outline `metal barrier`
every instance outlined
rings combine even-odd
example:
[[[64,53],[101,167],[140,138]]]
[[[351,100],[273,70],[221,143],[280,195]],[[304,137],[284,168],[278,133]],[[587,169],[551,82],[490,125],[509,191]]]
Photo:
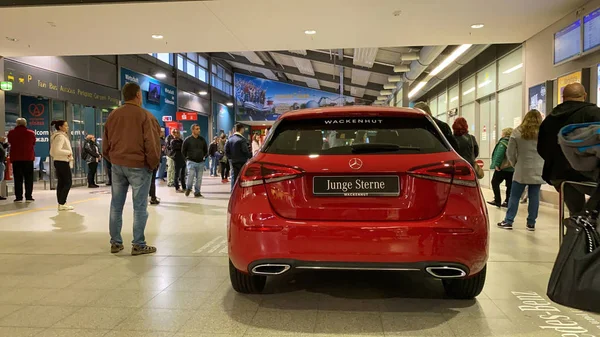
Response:
[[[598,187],[598,184],[590,182],[563,181],[560,186],[559,199],[559,243],[562,245],[564,234],[565,236],[565,229],[563,221],[565,218],[565,213],[564,192],[564,186],[567,184],[571,185],[575,185],[594,188]]]

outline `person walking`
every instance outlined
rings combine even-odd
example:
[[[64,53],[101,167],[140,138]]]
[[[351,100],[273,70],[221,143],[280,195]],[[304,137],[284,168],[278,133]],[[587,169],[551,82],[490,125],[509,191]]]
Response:
[[[169,147],[171,151],[169,156],[173,159],[174,167],[174,186],[177,193],[184,193],[186,189],[186,167],[185,158],[182,153],[183,142],[180,131],[175,128],[172,132],[173,137],[170,142]]]
[[[430,108],[428,104],[424,102],[417,102],[414,106],[415,109],[419,109],[428,114],[433,120],[441,131],[444,136],[448,141],[452,148],[456,149],[458,148],[458,144],[456,140],[453,135],[452,130],[448,124],[440,120],[433,116]]]
[[[186,161],[188,177],[187,178],[185,195],[189,197],[193,184],[194,188],[194,197],[202,197],[201,188],[206,159],[208,152],[208,146],[206,141],[200,134],[201,130],[199,124],[193,124],[191,128],[192,134],[185,139],[182,148],[182,153]]]
[[[34,149],[36,141],[35,133],[27,128],[27,120],[19,117],[16,121],[16,127],[8,133],[7,137],[10,145],[10,157],[13,170],[14,182],[15,202],[19,202],[23,201],[23,185],[25,185],[25,198],[27,202],[33,202],[34,200],[32,195],[33,191],[34,169],[35,152]]]
[[[158,176],[157,178],[164,182],[165,180],[165,173],[167,164],[166,149],[165,129],[161,127],[160,141],[161,145],[160,164],[157,172]]]
[[[230,168],[229,160],[225,152],[225,148],[227,143],[227,137],[225,133],[223,133],[219,141],[218,146],[218,155],[216,155],[220,157],[219,163],[220,161],[220,169],[222,181],[224,184],[229,182]]]
[[[479,147],[477,142],[474,136],[468,133],[468,124],[465,118],[460,117],[455,120],[452,127],[453,129],[453,135],[458,145],[456,152],[464,159],[474,168],[476,164],[475,161],[479,154]]]
[[[96,143],[96,139],[94,135],[88,135],[85,142],[83,152],[83,158],[86,162],[88,166],[88,173],[87,177],[88,183],[88,188],[98,188],[99,186],[95,183],[95,179],[97,171],[99,161],[101,160],[101,156],[98,147]]]
[[[541,184],[543,184],[542,173],[544,162],[537,152],[538,135],[540,126],[542,122],[542,116],[540,112],[534,109],[528,112],[525,116],[522,123],[511,135],[507,151],[507,157],[514,169],[514,174],[506,217],[502,222],[498,223],[498,227],[511,230],[518,211],[520,198],[527,186],[528,190],[528,215],[526,229],[534,232],[539,209]]]
[[[170,155],[172,152],[172,150],[170,146],[171,142],[174,138],[173,133],[176,129],[172,129],[170,134],[166,137],[166,141],[167,175],[167,185],[168,187],[172,187],[174,186],[175,174],[175,163],[173,159]]]
[[[233,136],[227,141],[225,152],[227,156],[231,162],[233,172],[232,179],[232,191],[234,185],[238,178],[242,168],[246,163],[252,156],[249,150],[248,143],[247,139],[240,133],[245,129],[244,125],[240,124],[236,124],[235,128],[235,132]]]
[[[4,137],[0,137],[0,184],[4,179],[5,172],[6,168],[6,157],[8,145],[6,142],[6,138]],[[7,198],[2,195],[2,191],[0,191],[0,201],[3,201],[7,199]]]
[[[71,170],[74,162],[73,153],[69,137],[69,127],[67,122],[63,120],[52,121],[51,124],[55,129],[55,131],[51,137],[50,154],[52,158],[56,172],[57,182],[56,192],[59,211],[66,211],[73,210],[75,207],[67,205],[67,200],[72,184],[72,174]]]
[[[596,104],[587,102],[587,93],[583,85],[579,83],[574,83],[566,86],[563,90],[563,103],[555,107],[551,113],[545,118],[540,127],[537,146],[538,152],[545,162],[542,176],[543,180],[554,187],[559,192],[564,181],[585,182],[590,180],[581,173],[573,169],[564,155],[558,141],[558,133],[565,125],[595,122],[600,122],[600,108]],[[571,184],[564,184],[564,200],[571,214],[576,214],[583,211],[586,202],[585,195],[591,195],[595,189]]]
[[[491,183],[494,196],[494,200],[487,203],[497,207],[508,207],[509,200],[511,195],[512,182],[514,173],[514,169],[507,157],[506,152],[513,129],[511,128],[502,129],[502,136],[493,150],[490,169],[495,171],[494,172]],[[506,200],[502,203],[500,188],[501,182],[505,182],[506,186]]]
[[[217,155],[218,149],[218,137],[214,137],[213,141],[210,145],[209,147],[210,167],[210,176],[212,177],[216,177],[217,175],[218,159],[219,159]]]
[[[111,253],[118,253],[124,249],[121,233],[123,218],[123,210],[127,197],[129,186],[132,187],[134,217],[133,222],[133,237],[131,255],[137,255],[154,253],[158,250],[154,247],[147,245],[144,233],[148,216],[147,208],[148,204],[147,197],[149,193],[153,170],[159,166],[160,160],[160,127],[155,117],[149,112],[142,108],[143,96],[139,85],[132,82],[124,85],[122,91],[123,98],[125,102],[122,106],[112,111],[105,124],[103,140],[103,156],[112,163],[112,184],[111,189],[112,195],[109,220]]]

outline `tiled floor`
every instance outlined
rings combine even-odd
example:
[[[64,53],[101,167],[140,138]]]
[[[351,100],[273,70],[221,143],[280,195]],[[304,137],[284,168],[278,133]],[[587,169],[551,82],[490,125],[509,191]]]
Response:
[[[546,302],[545,289],[557,247],[557,210],[542,208],[537,233],[525,232],[524,207],[513,232],[492,228],[488,280],[483,294],[475,301],[445,300],[440,282],[417,275],[400,275],[388,273],[306,273],[290,275],[268,284],[267,294],[259,296],[239,295],[231,289],[228,278],[226,250],[226,225],[227,188],[214,179],[205,177],[204,199],[186,198],[161,185],[158,190],[162,205],[150,208],[150,218],[146,233],[148,242],[158,247],[158,255],[131,257],[125,252],[114,256],[109,253],[107,228],[110,195],[107,188],[92,191],[80,188],[72,191],[70,199],[76,210],[68,213],[57,213],[53,191],[36,191],[37,202],[30,204],[16,204],[5,202],[0,204],[0,336],[85,337],[151,337],[330,336],[530,336],[559,337],[568,331],[588,331],[588,336],[600,335],[600,316],[586,315]],[[131,209],[129,205],[124,221],[124,238],[127,243],[131,238]],[[504,211],[490,208],[491,224],[501,221]],[[549,320],[548,312],[562,316]],[[531,298],[541,307],[532,309]]]

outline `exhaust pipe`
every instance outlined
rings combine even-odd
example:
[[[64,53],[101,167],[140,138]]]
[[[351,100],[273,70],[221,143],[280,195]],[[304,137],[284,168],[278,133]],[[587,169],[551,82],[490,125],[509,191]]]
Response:
[[[253,274],[260,275],[279,275],[284,273],[288,271],[291,267],[290,265],[284,264],[262,264],[254,267],[251,271]]]
[[[442,279],[461,278],[467,276],[467,273],[462,269],[456,267],[442,266],[438,266],[434,267],[427,267],[426,272],[433,276],[437,278]]]

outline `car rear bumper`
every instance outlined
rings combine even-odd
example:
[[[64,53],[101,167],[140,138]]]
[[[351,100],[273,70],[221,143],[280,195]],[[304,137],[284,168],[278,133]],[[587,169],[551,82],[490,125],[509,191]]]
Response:
[[[290,266],[286,271],[296,269],[392,270],[427,271],[427,267],[441,267],[458,268],[470,276],[482,270],[488,259],[488,228],[486,216],[440,217],[426,221],[366,223],[362,222],[322,222],[318,221],[304,222],[281,219],[275,215],[234,215],[229,216],[229,256],[236,269],[256,274],[255,266],[269,264],[278,264]],[[262,226],[259,231],[256,226]]]

